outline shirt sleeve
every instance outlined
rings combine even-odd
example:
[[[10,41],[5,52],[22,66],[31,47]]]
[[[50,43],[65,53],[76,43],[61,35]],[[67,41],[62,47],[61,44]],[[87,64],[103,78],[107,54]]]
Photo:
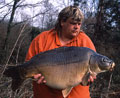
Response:
[[[37,54],[38,50],[37,46],[38,47],[37,41],[34,39],[31,43],[26,56],[25,61],[27,61],[31,59],[31,58]]]
[[[28,61],[29,60],[34,56],[41,52],[43,52],[43,48],[44,44],[43,42],[45,42],[45,36],[43,36],[47,33],[43,34],[45,33],[42,33],[40,34],[36,37],[35,37],[31,43],[27,53],[25,61]]]
[[[83,34],[82,32],[80,37],[79,35],[79,39],[80,39],[79,41],[80,45],[79,43],[80,46],[89,48],[95,51],[96,51],[95,47],[91,39],[83,32]]]
[[[96,49],[93,43],[89,37],[88,38],[86,41],[87,41],[87,44],[86,44],[88,48],[92,49],[92,50],[96,51]]]
[[[29,60],[34,56],[41,52],[45,51],[46,41],[48,40],[48,36],[49,32],[51,32],[51,30],[49,31],[45,31],[41,33],[37,36],[35,37],[31,43],[27,53],[25,61],[28,61]]]

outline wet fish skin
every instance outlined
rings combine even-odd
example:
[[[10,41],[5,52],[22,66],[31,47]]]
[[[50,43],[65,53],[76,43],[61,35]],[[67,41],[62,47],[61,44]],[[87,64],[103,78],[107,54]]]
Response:
[[[94,73],[98,74],[98,73],[106,71],[114,67],[115,65],[115,63],[110,59],[105,56],[99,54],[88,48],[82,47],[61,47],[59,48],[58,48],[44,52],[41,53],[35,56],[30,60],[21,65],[12,67],[8,67],[4,73],[4,75],[9,76],[7,77],[12,77],[12,90],[14,91],[19,88],[19,87],[25,79],[30,78],[37,74],[41,73],[45,78],[46,82],[47,80],[46,85],[47,85],[53,88],[58,89],[64,90],[65,89],[71,87],[71,88],[81,83],[89,82],[87,81],[89,77],[86,76],[89,74],[90,72],[90,74]],[[19,82],[19,83],[16,82],[20,81]]]

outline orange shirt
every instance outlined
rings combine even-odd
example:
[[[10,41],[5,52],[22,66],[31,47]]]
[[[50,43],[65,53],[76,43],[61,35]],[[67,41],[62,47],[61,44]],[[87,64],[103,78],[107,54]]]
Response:
[[[26,59],[27,60],[32,59],[30,58],[37,54],[41,52],[56,48],[60,47],[62,46],[59,40],[59,39],[58,35],[54,29],[51,29],[51,30],[43,32],[40,34],[32,41],[27,54]],[[56,90],[49,87],[43,84],[38,84],[35,82],[33,82],[33,86],[34,98],[63,98],[61,90]],[[80,32],[79,35],[74,38],[70,41],[71,42],[65,45],[66,46],[71,46],[86,47],[90,48],[95,51],[96,51],[96,50],[92,42],[88,36],[83,32]],[[74,87],[71,92],[68,96],[67,98],[90,98],[89,87],[90,86],[83,86],[79,85],[75,87]]]

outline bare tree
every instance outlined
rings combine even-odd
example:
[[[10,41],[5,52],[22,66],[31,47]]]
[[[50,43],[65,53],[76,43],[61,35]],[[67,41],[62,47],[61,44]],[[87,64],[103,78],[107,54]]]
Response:
[[[95,34],[94,33],[95,39],[100,40],[103,36],[103,27],[102,29],[103,25],[103,22],[104,18],[103,20],[104,11],[103,6],[104,8],[104,0],[99,0],[97,12],[96,21]]]
[[[14,0],[14,2],[13,6],[12,11],[9,22],[8,21],[7,34],[5,40],[5,42],[3,48],[4,49],[6,49],[8,37],[9,37],[10,32],[12,25],[11,27],[12,23],[12,22],[14,18],[15,12],[17,8],[17,5],[20,0]]]

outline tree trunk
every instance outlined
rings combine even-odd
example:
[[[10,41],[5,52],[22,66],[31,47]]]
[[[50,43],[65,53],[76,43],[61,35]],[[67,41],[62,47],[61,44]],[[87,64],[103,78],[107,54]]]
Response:
[[[17,3],[21,0],[15,0],[13,6],[11,15],[10,19],[8,23],[7,29],[7,33],[3,47],[3,49],[7,50],[6,49],[8,44],[8,40],[12,26],[12,20],[13,22],[15,12],[17,7],[16,8]]]
[[[95,41],[95,43],[97,39],[98,41],[103,39],[103,34],[105,33],[103,29],[104,23],[104,18],[103,20],[104,14],[104,8],[103,10],[104,4],[104,0],[99,0],[98,8],[97,12],[96,21],[95,31],[94,35]]]

